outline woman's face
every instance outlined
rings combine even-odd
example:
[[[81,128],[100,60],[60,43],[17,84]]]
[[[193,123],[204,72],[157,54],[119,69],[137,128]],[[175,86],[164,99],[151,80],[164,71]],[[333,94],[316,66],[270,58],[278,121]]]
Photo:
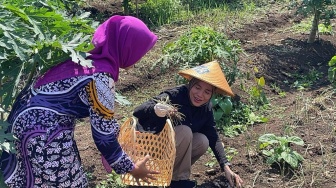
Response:
[[[209,84],[202,81],[199,81],[190,89],[189,94],[190,100],[193,105],[197,107],[201,106],[209,101],[212,95],[213,90],[213,86]]]

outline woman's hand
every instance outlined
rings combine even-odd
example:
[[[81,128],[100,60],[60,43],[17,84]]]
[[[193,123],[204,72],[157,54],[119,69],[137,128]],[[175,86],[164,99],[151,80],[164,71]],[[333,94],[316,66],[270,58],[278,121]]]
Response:
[[[149,179],[156,180],[156,179],[153,175],[153,174],[157,174],[161,173],[157,171],[153,171],[146,168],[146,163],[150,158],[150,156],[148,155],[140,161],[136,162],[135,167],[130,173],[137,181],[138,185],[140,185],[140,183],[139,179],[141,179],[145,182],[149,184],[151,184],[150,183]]]
[[[175,111],[174,110],[171,106],[165,104],[159,103],[157,103],[154,107],[154,111],[157,116],[160,117],[164,117],[168,114]]]
[[[236,187],[241,188],[242,186],[243,181],[238,174],[234,173],[230,168],[228,165],[225,165],[224,169],[225,173],[225,175],[231,186],[232,187]]]

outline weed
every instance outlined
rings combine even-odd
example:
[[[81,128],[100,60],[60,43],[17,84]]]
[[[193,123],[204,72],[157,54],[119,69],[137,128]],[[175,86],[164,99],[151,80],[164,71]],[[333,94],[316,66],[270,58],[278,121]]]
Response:
[[[121,176],[117,174],[113,171],[111,173],[107,175],[107,179],[99,183],[101,184],[97,185],[96,184],[96,188],[126,188],[126,185],[123,184],[121,178]]]
[[[300,162],[304,160],[304,159],[299,153],[295,151],[290,147],[290,143],[293,143],[302,146],[304,143],[302,139],[296,136],[277,136],[273,134],[265,134],[260,137],[259,137],[258,141],[260,142],[259,149],[261,149],[263,154],[267,157],[267,163],[271,165],[275,163],[279,164],[283,176],[284,174],[284,170],[285,164],[289,164],[294,169],[298,167],[299,163]]]
[[[323,73],[319,72],[314,68],[307,73],[309,74],[297,74],[297,73],[293,75],[296,80],[293,84],[293,87],[298,89],[300,90],[304,89],[309,88],[318,80],[323,76]]]
[[[275,92],[282,98],[286,97],[286,92],[284,91],[278,86],[277,85],[276,83],[272,83],[271,86],[271,87],[274,91]]]
[[[147,1],[138,5],[138,17],[145,22],[150,26],[155,26],[157,27],[165,24],[169,24],[176,20],[180,19],[183,12],[183,8],[179,0],[148,0]],[[130,10],[134,12],[135,12],[136,6],[134,3],[130,3]]]
[[[230,161],[231,161],[235,155],[239,154],[238,153],[237,149],[230,147],[226,147],[225,150],[226,156],[229,162]],[[217,161],[213,152],[209,147],[207,151],[207,152],[211,157],[211,158],[207,163],[206,161],[205,166],[207,166],[211,168],[218,163],[217,162]]]

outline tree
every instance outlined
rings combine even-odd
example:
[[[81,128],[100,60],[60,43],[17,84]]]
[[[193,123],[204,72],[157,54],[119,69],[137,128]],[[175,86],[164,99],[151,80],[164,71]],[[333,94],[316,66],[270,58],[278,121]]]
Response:
[[[293,0],[291,4],[293,8],[297,8],[297,13],[306,16],[313,15],[313,19],[311,29],[307,43],[313,43],[318,33],[318,27],[320,20],[324,20],[326,25],[330,25],[330,18],[335,15],[335,10],[332,5],[336,5],[336,1],[334,0]]]

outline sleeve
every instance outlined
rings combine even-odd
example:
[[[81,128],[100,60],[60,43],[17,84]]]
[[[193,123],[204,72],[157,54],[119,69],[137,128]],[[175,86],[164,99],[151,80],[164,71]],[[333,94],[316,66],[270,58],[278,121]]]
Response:
[[[137,128],[138,130],[143,131],[157,133],[161,132],[166,122],[166,117],[159,117],[155,114],[154,109],[154,107],[156,103],[153,99],[150,99],[134,109],[133,115],[138,119],[138,123]],[[168,96],[166,93],[161,93],[161,94],[153,98],[158,100],[164,98]]]
[[[107,74],[103,73],[95,74],[93,79],[86,87],[81,90],[80,94],[79,94],[83,102],[87,104],[89,108],[91,126],[92,136],[96,146],[101,153],[107,162],[116,173],[121,174],[129,172],[134,169],[134,164],[130,158],[122,149],[117,139],[120,129],[119,125],[114,118],[114,101],[115,93],[114,82],[112,78]]]
[[[221,170],[224,170],[224,166],[226,165],[230,165],[225,153],[224,146],[223,142],[221,141],[218,133],[215,126],[216,124],[211,110],[211,114],[208,115],[210,124],[204,126],[200,133],[202,133],[208,138],[209,142],[209,146],[212,150],[221,168]]]

